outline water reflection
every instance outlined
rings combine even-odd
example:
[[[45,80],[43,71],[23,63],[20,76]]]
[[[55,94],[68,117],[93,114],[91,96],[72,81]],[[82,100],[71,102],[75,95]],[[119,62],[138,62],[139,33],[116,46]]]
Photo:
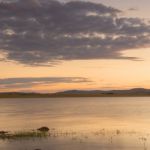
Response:
[[[114,149],[114,150],[118,149],[123,150],[121,149],[132,150],[130,149],[135,150],[139,149],[146,150],[150,146],[149,137],[150,135],[148,134],[132,131],[118,130],[120,129],[114,130],[101,129],[96,131],[80,132],[73,131],[53,130],[50,135],[50,136],[43,138],[30,138],[26,139],[22,138],[18,139],[7,139],[3,141],[0,141],[0,149],[9,150],[36,150],[34,149],[47,150],[51,149],[54,150],[64,150],[68,149],[72,150],[79,149],[77,150],[88,149],[96,150],[101,149],[106,149],[110,150]]]
[[[55,128],[57,132],[54,136],[44,139],[16,140],[6,140],[4,141],[0,140],[0,149],[9,150],[33,150],[37,148],[44,150],[54,149],[65,150],[69,149],[72,150],[78,150],[82,149],[91,150],[105,149],[124,150],[124,149],[129,150],[140,149],[146,150],[150,146],[149,137],[150,130],[149,126],[150,122],[150,103],[149,98],[143,97],[145,98],[140,97],[138,98],[65,98],[43,99],[0,99],[0,130],[6,130],[13,131],[35,129],[42,126],[47,126],[51,128]],[[74,135],[68,133],[72,132],[77,133]]]

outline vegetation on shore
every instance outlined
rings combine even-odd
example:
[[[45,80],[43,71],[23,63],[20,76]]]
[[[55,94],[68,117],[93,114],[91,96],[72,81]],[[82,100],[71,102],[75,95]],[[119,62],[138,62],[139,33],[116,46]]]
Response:
[[[42,127],[35,130],[21,131],[14,132],[0,131],[0,140],[15,140],[26,139],[41,138],[45,138],[52,137],[50,138],[63,137],[70,136],[72,137],[77,135],[77,132],[71,131],[55,130],[57,129],[53,128],[49,129],[48,127]]]
[[[4,131],[0,131],[0,140],[11,140],[24,139],[39,138],[45,138],[52,137],[65,136],[63,137],[69,136],[73,136],[77,134],[77,132],[69,131],[71,132],[67,131],[61,131],[63,130],[58,131],[54,128],[50,128],[49,130],[49,128],[44,126],[44,127],[39,128],[35,130],[22,131],[12,132]]]
[[[0,134],[0,139],[16,139],[20,138],[18,139],[23,138],[31,138],[40,137],[38,138],[43,137],[47,137],[48,135],[48,134],[44,132],[30,131],[23,131],[19,132],[5,134]]]
[[[28,138],[41,138],[50,136],[49,129],[48,127],[42,127],[36,130],[26,131],[20,131],[11,133],[11,132],[4,131],[0,131],[0,139],[5,139],[3,140],[8,139],[13,139]]]

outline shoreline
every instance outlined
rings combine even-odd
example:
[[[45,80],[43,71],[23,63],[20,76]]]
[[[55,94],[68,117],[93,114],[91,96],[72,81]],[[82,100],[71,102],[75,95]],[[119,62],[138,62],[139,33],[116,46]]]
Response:
[[[94,98],[109,97],[107,98],[111,97],[109,98],[114,97],[150,97],[150,95],[75,95],[71,96],[73,95],[59,96],[31,96],[25,95],[27,96],[0,96],[0,99],[5,98],[11,98],[9,99],[18,98],[27,98],[25,99],[32,98],[89,98],[87,97],[92,98],[93,97]]]

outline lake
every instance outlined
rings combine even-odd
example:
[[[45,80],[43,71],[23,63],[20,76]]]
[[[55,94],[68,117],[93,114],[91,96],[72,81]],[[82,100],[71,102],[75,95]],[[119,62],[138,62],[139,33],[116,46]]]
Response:
[[[46,126],[54,130],[54,136],[49,138],[41,139],[26,139],[17,141],[13,140],[0,140],[0,150],[33,150],[37,148],[44,150],[78,150],[82,149],[91,150],[97,150],[99,149],[108,150],[112,149],[117,150],[146,150],[150,145],[150,97],[107,97],[93,98],[60,98],[18,99],[0,99],[0,130],[13,131],[18,131],[36,129],[43,126]]]

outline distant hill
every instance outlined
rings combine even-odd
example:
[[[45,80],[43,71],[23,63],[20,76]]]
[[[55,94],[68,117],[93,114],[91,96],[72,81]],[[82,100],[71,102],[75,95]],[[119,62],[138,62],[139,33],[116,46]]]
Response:
[[[43,93],[45,94],[37,93],[26,93],[14,92],[0,93],[0,98],[41,98],[58,97],[110,97],[133,96],[150,96],[150,89],[138,88],[133,88],[135,89],[123,90],[111,90],[107,91],[97,90],[87,90],[89,91],[83,90],[72,90],[60,92],[52,93]]]

